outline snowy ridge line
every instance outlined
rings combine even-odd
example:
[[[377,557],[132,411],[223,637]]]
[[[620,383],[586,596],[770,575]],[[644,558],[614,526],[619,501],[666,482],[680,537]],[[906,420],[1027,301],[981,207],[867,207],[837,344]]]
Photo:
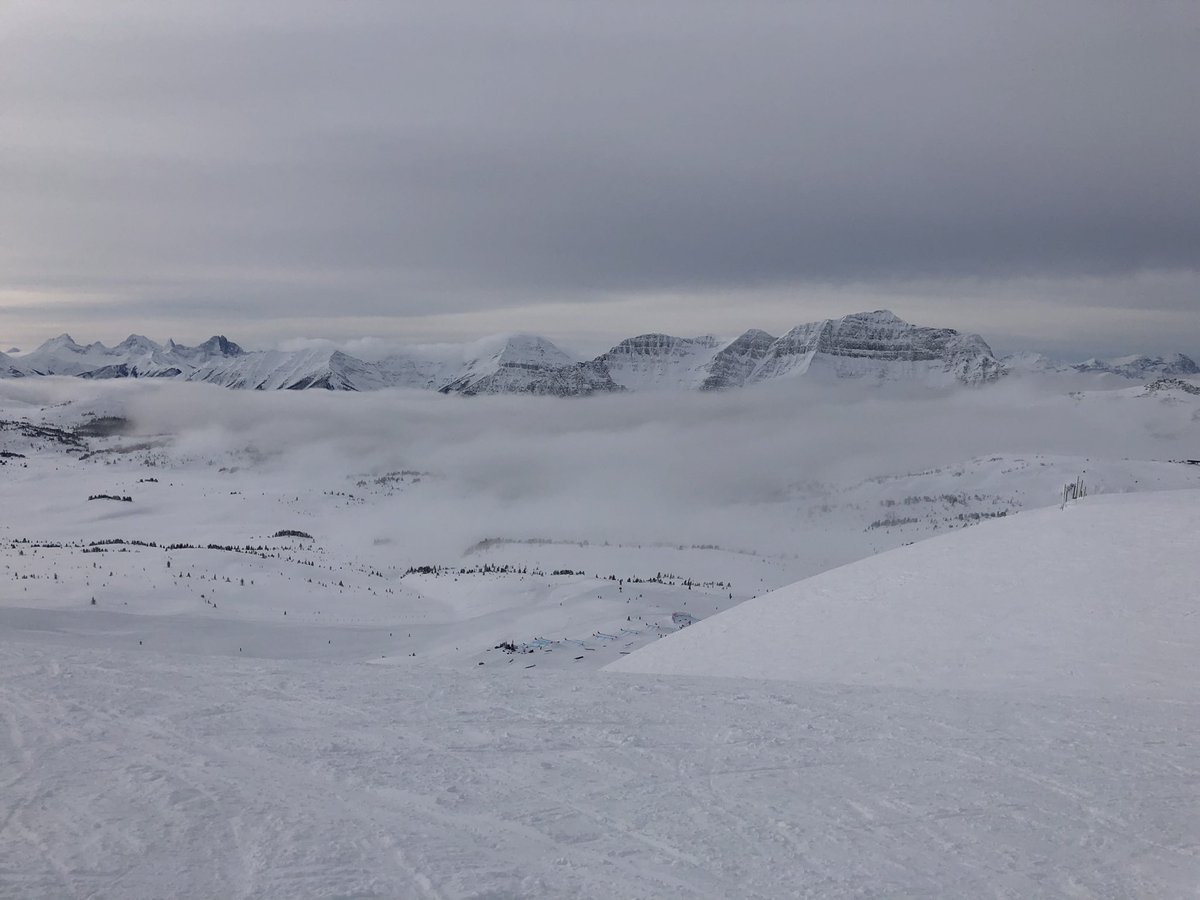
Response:
[[[193,348],[170,341],[165,346],[135,334],[111,349],[99,342],[81,346],[65,333],[24,355],[0,355],[0,378],[64,375],[90,379],[159,378],[211,383],[231,388],[263,390],[374,390],[387,387],[405,387],[466,395],[508,393],[577,396],[639,390],[722,390],[781,378],[858,379],[872,382],[913,381],[934,386],[985,384],[1005,373],[983,338],[948,329],[912,325],[885,309],[800,325],[777,338],[755,328],[728,342],[709,335],[690,339],[653,333],[626,339],[593,360],[576,361],[544,337],[526,334],[504,335],[465,345],[407,348],[372,363],[322,346],[293,351],[247,351],[220,334]]]
[[[1195,559],[1200,558],[1200,491],[1193,489],[1084,497],[1067,505],[1030,510],[884,552],[789,585],[709,617],[608,667],[614,671],[757,678],[930,688],[953,683],[957,689],[1008,691],[1034,689],[1072,695],[1137,696],[1195,701],[1200,682],[1192,662],[1200,649],[1200,619],[1193,615]]]

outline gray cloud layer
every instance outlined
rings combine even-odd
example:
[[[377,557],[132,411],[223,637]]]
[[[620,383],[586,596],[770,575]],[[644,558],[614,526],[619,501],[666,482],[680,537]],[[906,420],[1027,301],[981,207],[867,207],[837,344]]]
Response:
[[[865,284],[880,292],[916,282],[1130,279],[1143,272],[1176,272],[1174,290],[1129,297],[1123,308],[1195,312],[1200,264],[1200,115],[1200,9],[1193,3],[868,3],[558,2],[357,4],[204,2],[96,4],[30,1],[13,5],[0,22],[0,108],[4,109],[0,273],[10,314],[31,321],[97,318],[126,308],[166,319],[417,316],[672,293],[718,294]],[[1100,288],[1096,305],[1111,306],[1114,291]]]

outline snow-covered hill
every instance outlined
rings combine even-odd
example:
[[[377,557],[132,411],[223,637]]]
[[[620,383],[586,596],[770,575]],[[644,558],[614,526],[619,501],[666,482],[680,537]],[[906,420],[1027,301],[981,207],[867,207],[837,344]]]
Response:
[[[778,679],[851,684],[1148,697],[1194,701],[1200,692],[1194,661],[1200,650],[1200,620],[1195,613],[1194,567],[1200,556],[1200,490],[1097,497],[1009,517],[871,557],[781,589],[710,618],[611,665],[611,671]]]
[[[0,353],[0,378],[19,378],[28,376],[34,374],[31,370],[8,354],[4,353]]]

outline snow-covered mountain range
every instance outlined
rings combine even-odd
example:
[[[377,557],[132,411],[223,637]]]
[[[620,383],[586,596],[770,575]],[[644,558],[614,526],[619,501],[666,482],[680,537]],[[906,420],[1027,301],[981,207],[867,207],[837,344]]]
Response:
[[[63,375],[94,379],[123,378],[166,378],[211,383],[232,388],[266,390],[320,389],[361,391],[392,387],[419,388],[464,395],[514,393],[566,396],[645,390],[720,390],[782,379],[857,380],[873,383],[907,382],[936,386],[987,384],[1007,374],[1093,374],[1140,380],[1200,375],[1200,367],[1183,353],[1168,357],[1131,356],[1107,361],[1094,359],[1071,365],[1026,352],[998,360],[982,337],[949,329],[912,325],[885,309],[799,325],[780,337],[753,328],[730,341],[708,335],[692,338],[649,333],[628,338],[592,360],[575,360],[544,337],[524,334],[503,335],[468,344],[409,347],[371,362],[325,346],[293,350],[247,351],[220,335],[194,347],[132,335],[113,348],[98,342],[82,346],[64,333],[24,355],[0,354],[0,377]]]
[[[1181,353],[1165,356],[1131,355],[1107,360],[1094,358],[1077,363],[1069,363],[1049,358],[1043,354],[1031,352],[1020,352],[1001,358],[1000,363],[1008,373],[1020,375],[1070,374],[1074,373],[1118,376],[1122,378],[1143,381],[1164,377],[1175,378],[1200,375],[1200,366],[1189,357]]]

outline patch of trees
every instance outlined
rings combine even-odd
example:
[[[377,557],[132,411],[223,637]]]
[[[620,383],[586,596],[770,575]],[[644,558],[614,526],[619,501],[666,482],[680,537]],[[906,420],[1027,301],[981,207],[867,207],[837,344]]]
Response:
[[[24,437],[39,439],[73,448],[84,449],[88,445],[79,437],[73,433],[51,426],[8,420],[0,420],[0,430],[12,430]]]
[[[88,500],[110,500],[124,502],[132,502],[132,496],[121,496],[109,494],[95,494],[93,495],[89,495]]]
[[[1001,511],[961,513],[956,516],[956,520],[966,522],[975,522],[986,519],[1006,517],[1009,511],[1006,509]]]
[[[114,416],[99,416],[74,428],[74,434],[89,437],[107,437],[121,434],[127,431],[130,424],[128,420],[122,417]]]
[[[970,497],[963,493],[955,494],[943,493],[935,496],[927,495],[910,495],[899,501],[892,499],[881,500],[880,504],[885,507],[892,507],[900,503],[904,505],[913,505],[921,503],[932,503],[940,501],[951,506],[962,504],[966,504],[968,500],[983,501],[987,499],[983,494],[975,494]]]
[[[444,575],[459,576],[489,574],[504,574],[545,576],[544,571],[521,566],[502,564],[485,564],[481,566],[457,568],[437,565],[430,565],[410,566],[401,577],[412,575],[430,575],[437,577]]]
[[[271,536],[275,538],[293,537],[314,540],[313,536],[303,531],[291,529],[284,529],[278,531]]]
[[[865,530],[869,531],[880,528],[900,527],[901,526],[918,523],[920,520],[915,517],[898,517],[890,514],[884,518],[876,520],[869,524]]]

